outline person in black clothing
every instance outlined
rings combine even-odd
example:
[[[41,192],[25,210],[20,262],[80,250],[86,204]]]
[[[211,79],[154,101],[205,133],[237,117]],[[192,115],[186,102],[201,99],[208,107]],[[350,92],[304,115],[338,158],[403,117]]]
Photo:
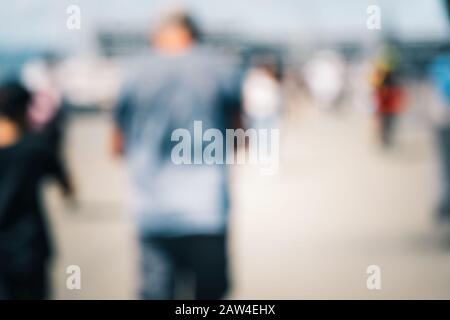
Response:
[[[44,299],[48,297],[48,286],[47,267],[52,250],[40,195],[41,189],[41,183],[44,178],[53,176],[59,181],[66,195],[70,195],[72,190],[69,180],[60,162],[45,139],[29,133],[27,129],[27,109],[31,98],[30,93],[19,84],[11,83],[0,86],[0,299]]]

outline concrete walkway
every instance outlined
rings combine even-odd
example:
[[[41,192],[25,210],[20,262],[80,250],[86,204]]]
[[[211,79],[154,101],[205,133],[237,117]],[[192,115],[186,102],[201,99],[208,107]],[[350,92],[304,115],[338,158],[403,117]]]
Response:
[[[399,125],[399,147],[385,154],[374,145],[371,119],[367,115],[348,111],[329,113],[305,106],[297,107],[291,113],[282,130],[281,161],[279,175],[262,177],[254,167],[234,167],[232,173],[233,208],[231,216],[231,251],[234,287],[229,297],[241,299],[378,298],[450,298],[450,228],[438,227],[432,221],[432,208],[436,190],[436,161],[431,133],[423,123],[409,116]],[[54,268],[55,296],[62,299],[133,299],[138,281],[133,229],[125,210],[126,186],[123,165],[118,161],[111,161],[107,153],[108,118],[103,116],[79,116],[72,121],[68,141],[68,157],[76,179],[80,202],[79,207],[70,209],[64,204],[55,188],[50,188],[47,194],[50,203],[51,217],[59,252]],[[66,267],[72,263],[82,268],[82,290],[69,291],[65,288]],[[366,286],[366,268],[374,264],[381,268],[382,290],[368,290]]]

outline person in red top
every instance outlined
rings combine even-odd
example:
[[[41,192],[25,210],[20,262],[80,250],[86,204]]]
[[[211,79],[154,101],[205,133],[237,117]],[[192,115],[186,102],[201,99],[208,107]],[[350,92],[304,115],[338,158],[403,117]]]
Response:
[[[404,100],[404,93],[403,88],[399,85],[397,75],[395,69],[388,68],[390,69],[381,69],[377,70],[379,82],[375,87],[375,95],[376,113],[378,125],[380,142],[384,147],[388,147],[392,145],[395,126],[399,114],[401,113]]]

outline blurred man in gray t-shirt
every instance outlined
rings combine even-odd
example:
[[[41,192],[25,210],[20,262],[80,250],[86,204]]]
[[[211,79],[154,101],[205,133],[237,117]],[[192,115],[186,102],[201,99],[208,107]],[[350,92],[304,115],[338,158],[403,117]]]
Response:
[[[137,62],[124,83],[118,103],[114,111],[115,128],[112,137],[113,153],[124,155],[131,178],[132,191],[131,210],[136,220],[140,241],[142,265],[141,296],[145,299],[173,299],[178,271],[187,271],[194,275],[197,299],[217,299],[222,297],[227,288],[226,238],[228,203],[228,182],[226,164],[175,164],[171,157],[172,151],[177,142],[171,139],[173,131],[180,128],[188,129],[194,139],[194,121],[201,121],[203,129],[214,128],[224,132],[226,128],[230,128],[240,109],[240,72],[231,59],[197,44],[199,34],[191,18],[185,13],[178,11],[166,15],[159,23],[153,38],[154,49]]]

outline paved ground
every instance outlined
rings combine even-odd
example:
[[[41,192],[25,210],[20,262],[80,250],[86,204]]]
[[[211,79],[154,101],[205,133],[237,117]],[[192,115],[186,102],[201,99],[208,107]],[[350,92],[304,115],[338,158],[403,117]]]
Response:
[[[364,298],[450,298],[450,231],[432,224],[431,210],[436,191],[436,164],[431,133],[412,111],[399,128],[399,148],[385,154],[374,145],[371,128],[373,124],[366,114],[352,112],[326,113],[304,105],[294,107],[282,132],[281,163],[279,175],[261,177],[253,167],[235,167],[232,172],[233,198],[231,248],[234,287],[229,297],[249,299]],[[108,157],[106,145],[109,118],[102,116],[79,116],[73,120],[70,130],[68,154],[78,187],[80,203],[78,208],[68,208],[58,196],[57,191],[52,187],[48,193],[59,253],[54,269],[55,298],[76,299],[82,298],[121,299],[133,298],[137,281],[136,256],[132,228],[124,207],[125,179],[122,164]],[[82,291],[65,290],[65,268],[72,263],[82,267]],[[382,273],[382,290],[372,292],[366,288],[366,267],[378,264]]]

